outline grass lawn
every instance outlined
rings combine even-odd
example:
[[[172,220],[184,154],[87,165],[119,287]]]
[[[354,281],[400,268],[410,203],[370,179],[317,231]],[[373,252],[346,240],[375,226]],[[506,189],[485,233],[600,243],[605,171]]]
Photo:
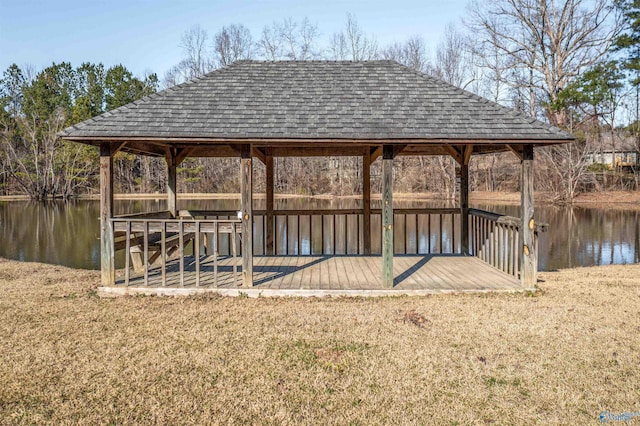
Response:
[[[98,272],[0,259],[0,424],[80,423],[85,424],[446,424],[599,423],[599,413],[640,412],[640,265],[584,268],[542,274],[537,294],[438,295],[433,297],[362,299],[261,299],[206,297],[183,298],[130,297],[100,300],[93,291],[100,278]]]

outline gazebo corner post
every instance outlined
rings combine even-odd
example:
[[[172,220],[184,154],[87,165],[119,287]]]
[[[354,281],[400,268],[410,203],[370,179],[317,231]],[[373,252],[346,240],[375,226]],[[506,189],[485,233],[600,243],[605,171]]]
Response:
[[[240,179],[241,201],[241,216],[242,260],[242,268],[243,286],[248,287],[253,287],[253,216],[252,207],[252,168],[251,145],[246,144],[241,146],[241,165]]]
[[[468,199],[469,195],[468,178],[468,174],[469,170],[468,165],[463,163],[460,167],[460,214],[461,234],[460,236],[461,252],[464,256],[469,254],[469,204]],[[455,246],[455,241],[453,243]]]
[[[270,148],[266,148],[265,157],[266,187],[266,214],[265,218],[266,236],[266,255],[274,255],[274,229],[275,225],[274,220],[274,165],[273,150]]]
[[[362,171],[362,186],[363,208],[363,255],[371,255],[371,191],[370,176],[371,156],[369,148],[367,147],[363,156]]]
[[[110,143],[101,141],[99,149],[100,161],[99,159],[100,169],[100,234],[101,256],[101,282],[102,286],[111,286],[115,285],[115,270],[114,239],[113,226],[111,220],[113,216],[113,151]]]
[[[167,153],[166,157],[165,157],[167,165],[167,210],[169,211],[173,218],[177,218],[177,155],[176,148],[170,148]]]
[[[470,240],[469,235],[469,165],[473,148],[473,145],[469,145],[464,148],[460,164],[460,222],[461,228],[460,239],[461,253],[465,255],[469,255]],[[455,245],[455,241],[451,242]]]
[[[393,190],[393,165],[394,151],[392,145],[383,145],[382,173],[382,260],[383,282],[383,287],[388,288],[392,288],[394,284],[393,259],[394,251],[393,218],[394,218],[392,198]]]
[[[534,197],[533,166],[534,153],[532,144],[523,145],[521,164],[521,174],[520,178],[521,194],[521,219],[520,228],[522,247],[521,246],[522,254],[520,257],[520,274],[521,284],[523,288],[530,289],[534,288],[537,282],[537,249],[535,243]]]

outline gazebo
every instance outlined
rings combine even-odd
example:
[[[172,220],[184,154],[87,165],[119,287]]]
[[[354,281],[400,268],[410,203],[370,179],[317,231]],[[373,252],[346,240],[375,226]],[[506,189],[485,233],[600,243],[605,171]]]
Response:
[[[174,293],[211,290],[235,293],[251,291],[291,294],[347,294],[351,291],[428,293],[438,290],[532,289],[536,284],[537,252],[532,170],[534,147],[573,141],[570,134],[392,61],[240,61],[65,129],[60,138],[100,147],[101,253],[102,286],[104,291]],[[362,208],[322,210],[274,210],[274,156],[358,156],[362,158]],[[401,209],[393,207],[393,160],[398,156],[451,155],[458,164],[460,173],[460,206],[452,209]],[[177,166],[187,157],[240,157],[241,212],[178,211],[176,197]],[[167,170],[167,211],[114,217],[113,212],[113,157],[119,151],[166,158]],[[516,218],[468,208],[468,167],[471,156],[510,150],[521,162],[521,218]],[[253,158],[266,165],[266,210],[253,210]],[[370,164],[380,158],[382,162],[382,197],[380,210],[371,208]],[[119,249],[127,252],[123,277],[116,279],[114,253]],[[441,253],[443,237],[450,239],[451,254],[440,254],[430,235],[439,235]],[[410,229],[428,234],[427,244],[406,238]],[[342,242],[342,228],[355,234]],[[285,233],[279,250],[277,230]]]

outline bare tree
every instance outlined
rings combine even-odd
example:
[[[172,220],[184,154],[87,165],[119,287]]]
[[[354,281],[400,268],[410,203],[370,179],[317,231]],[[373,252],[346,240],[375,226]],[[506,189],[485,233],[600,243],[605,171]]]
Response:
[[[435,61],[432,72],[437,77],[453,85],[464,88],[477,78],[473,73],[473,62],[470,56],[471,49],[468,38],[454,27],[453,24],[448,24],[445,28],[445,32],[441,41],[437,47]]]
[[[281,58],[281,50],[282,40],[280,39],[278,30],[276,24],[271,24],[273,25],[263,27],[261,38],[257,43],[257,47],[261,56],[267,60],[277,60]]]
[[[618,13],[609,0],[485,0],[480,3],[476,2],[471,5],[471,15],[468,24],[479,40],[492,46],[508,58],[514,74],[510,81],[523,94],[527,91],[530,115],[535,116],[535,104],[555,102],[558,94],[571,79],[603,57],[620,28]],[[545,112],[550,121],[556,125],[565,125],[567,118],[566,113],[547,108]]]
[[[220,67],[226,66],[238,60],[245,59],[251,59],[253,56],[253,40],[250,31],[241,24],[237,25],[224,26],[214,37],[214,49],[215,63]]]
[[[165,75],[163,86],[169,87],[200,76],[214,69],[214,63],[210,54],[207,50],[208,38],[207,32],[199,26],[195,25],[185,32],[182,37],[180,45],[185,56],[183,60],[169,70]]]
[[[376,39],[372,36],[366,36],[353,15],[347,13],[347,20],[343,30],[333,35],[330,42],[329,54],[332,59],[339,60],[348,60],[359,61],[376,59],[378,56],[378,45]]]
[[[280,22],[275,22],[263,28],[261,39],[257,43],[260,53],[265,59],[272,60],[279,60],[283,59],[296,60],[308,60],[317,58],[321,56],[321,52],[318,46],[318,41],[320,34],[316,25],[312,24],[306,17],[298,23],[290,18]]]
[[[429,70],[431,66],[429,62],[426,46],[423,38],[419,36],[414,36],[402,43],[395,43],[388,46],[381,51],[380,56],[384,59],[394,60],[411,68],[421,72],[425,72]]]

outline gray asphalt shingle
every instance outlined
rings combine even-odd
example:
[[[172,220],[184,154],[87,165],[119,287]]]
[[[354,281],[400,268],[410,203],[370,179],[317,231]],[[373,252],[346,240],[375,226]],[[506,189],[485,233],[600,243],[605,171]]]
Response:
[[[572,140],[572,136],[558,129],[406,67],[392,61],[351,62],[347,61],[239,61],[231,65],[65,129],[60,136],[66,139],[126,139],[130,137],[220,139],[266,138],[289,139],[357,139],[368,140],[387,139],[524,140],[545,141]]]

